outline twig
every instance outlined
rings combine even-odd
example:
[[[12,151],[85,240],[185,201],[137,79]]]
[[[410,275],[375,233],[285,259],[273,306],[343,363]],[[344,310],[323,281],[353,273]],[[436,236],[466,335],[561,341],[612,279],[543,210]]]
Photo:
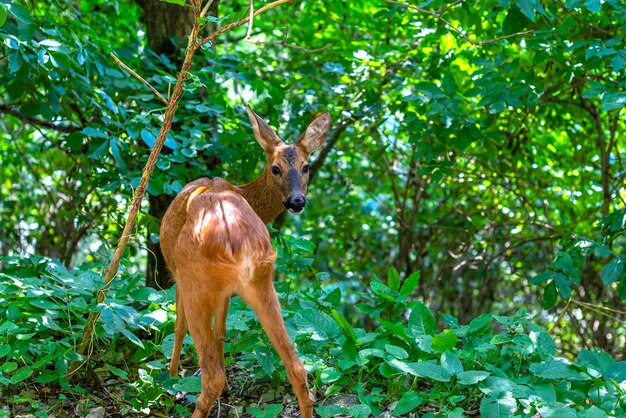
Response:
[[[214,0],[208,0],[201,13],[200,12],[200,17],[205,17],[208,12],[208,11]]]
[[[485,45],[497,42],[501,40],[522,35],[528,34],[533,32],[533,30],[529,30],[506,35],[491,39],[482,41],[474,41],[467,36],[464,31],[453,25],[449,21],[442,17],[442,13],[461,2],[458,1],[447,7],[440,12],[439,13],[430,11],[413,5],[393,0],[381,0],[387,3],[402,6],[433,17],[441,21],[452,30],[456,32],[468,42],[473,45]]]
[[[616,314],[625,315],[626,317],[626,312],[608,307],[600,305],[595,305],[590,303],[577,300],[573,300],[572,302],[578,305],[592,309],[602,309]]]
[[[612,33],[602,28],[594,27],[591,23],[587,22],[581,18],[575,13],[574,13],[565,6],[561,1],[557,0],[555,0],[555,3],[565,10],[565,12],[571,16],[577,21],[582,24],[594,30],[598,31],[607,35],[612,35]]]
[[[194,49],[198,49],[218,36],[227,31],[232,29],[243,25],[248,22],[249,22],[249,18],[243,18],[238,21],[232,23],[223,27],[212,34],[204,38],[200,41],[195,44]],[[282,4],[289,3],[293,2],[293,0],[277,0],[263,7],[252,14],[254,18],[255,17],[269,9],[277,6]]]
[[[572,302],[572,299],[569,299],[567,303],[563,310],[550,329],[549,332],[551,332],[554,330],[558,329],[558,325],[563,318],[567,312]]]
[[[252,33],[253,26],[254,12],[254,0],[250,0],[250,5],[249,9],[250,9],[249,23],[248,28],[245,39],[247,42],[250,38]]]
[[[69,133],[75,132],[83,129],[83,127],[68,125],[70,126],[59,125],[54,122],[26,116],[11,107],[7,104],[0,104],[0,113],[3,113],[11,115],[21,120],[21,121],[55,130],[60,132]]]
[[[272,41],[251,41],[246,36],[246,42],[257,45],[259,44],[268,45],[274,45],[283,47],[290,48],[302,51],[306,53],[316,53],[327,49],[330,45],[325,45],[322,47],[314,49],[309,49],[298,45],[285,43],[288,37],[289,31],[289,27],[286,23],[283,38],[280,42]]]
[[[111,57],[123,68],[132,75],[139,80],[157,95],[158,98],[166,105],[168,105],[168,101],[148,82],[134,71],[121,61],[114,53],[110,53]]]

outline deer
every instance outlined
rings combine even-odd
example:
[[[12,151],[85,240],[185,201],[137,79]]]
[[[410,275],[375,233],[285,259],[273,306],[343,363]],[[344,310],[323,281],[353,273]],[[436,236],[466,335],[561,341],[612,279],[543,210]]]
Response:
[[[266,224],[272,221],[286,209],[295,214],[303,213],[306,203],[305,195],[309,177],[308,156],[324,144],[330,128],[330,117],[328,113],[321,114],[311,122],[295,144],[285,144],[267,123],[247,106],[246,110],[255,137],[265,152],[267,163],[261,175],[250,183],[236,187],[223,178],[201,178],[186,184],[165,212],[160,229],[160,244],[166,263],[176,282],[176,314],[174,343],[169,371],[172,376],[176,376],[184,337],[189,330],[196,348],[201,374],[201,391],[191,418],[206,418],[220,395],[228,390],[224,361],[224,340],[226,333],[226,320],[231,297],[237,295],[254,311],[286,369],[288,379],[296,396],[302,418],[312,418],[315,399],[308,386],[306,370],[297,355],[285,327],[279,302],[273,283],[273,275],[276,252],[272,246]]]

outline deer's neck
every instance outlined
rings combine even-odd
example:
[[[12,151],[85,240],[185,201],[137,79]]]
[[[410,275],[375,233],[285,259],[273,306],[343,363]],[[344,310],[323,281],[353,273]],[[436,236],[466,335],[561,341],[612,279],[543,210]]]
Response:
[[[240,186],[235,187],[238,193],[242,195],[265,224],[272,221],[285,209],[281,198],[274,188],[268,186],[268,172],[265,170],[258,178],[251,182]]]

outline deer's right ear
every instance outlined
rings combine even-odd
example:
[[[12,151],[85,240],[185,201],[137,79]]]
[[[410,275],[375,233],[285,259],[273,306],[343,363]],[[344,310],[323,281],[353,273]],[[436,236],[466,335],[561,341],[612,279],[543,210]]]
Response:
[[[254,113],[248,105],[246,108],[255,137],[259,143],[267,153],[272,153],[275,148],[283,143],[283,142],[264,120]]]

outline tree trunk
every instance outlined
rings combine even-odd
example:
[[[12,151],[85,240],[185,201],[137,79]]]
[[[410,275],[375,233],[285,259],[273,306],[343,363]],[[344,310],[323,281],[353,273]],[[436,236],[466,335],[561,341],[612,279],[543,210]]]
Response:
[[[190,33],[193,23],[194,16],[192,7],[185,7],[175,4],[169,3],[159,0],[137,0],[137,4],[144,10],[144,19],[147,29],[147,37],[149,46],[158,54],[164,54],[173,59],[179,62],[181,57],[177,53],[179,48],[184,46],[184,44],[179,44],[173,40],[176,38],[184,42]]]
[[[147,37],[149,46],[158,54],[164,54],[179,66],[182,59],[181,48],[184,48],[193,24],[194,15],[191,7],[185,7],[159,0],[136,0],[138,5],[144,10],[144,19],[147,29]],[[148,259],[146,275],[146,286],[161,289],[172,287],[173,283],[158,242],[154,242],[150,237],[159,232],[148,229],[147,240]],[[160,221],[175,196],[164,194],[159,195],[149,195],[149,215]],[[206,16],[217,16],[219,0],[214,0]],[[215,24],[210,24],[203,31],[204,35],[210,33],[216,29]],[[218,164],[211,159],[215,166]]]

